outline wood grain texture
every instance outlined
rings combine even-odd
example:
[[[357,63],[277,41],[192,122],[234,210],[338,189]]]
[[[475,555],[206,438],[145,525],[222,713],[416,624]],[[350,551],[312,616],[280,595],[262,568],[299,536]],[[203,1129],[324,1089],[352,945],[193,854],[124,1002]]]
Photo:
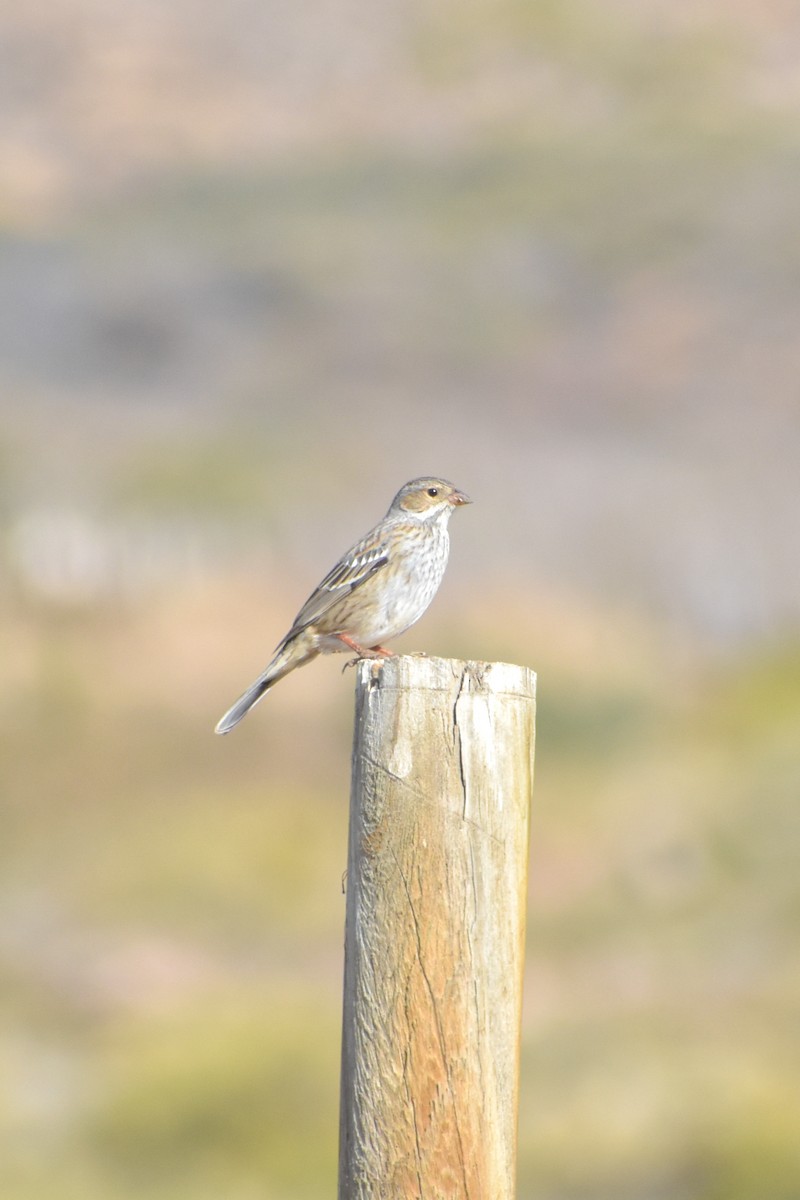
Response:
[[[509,1200],[514,1196],[520,1027],[530,806],[533,774],[535,674],[520,666],[401,656],[380,662],[362,661],[358,668],[348,864],[339,1170],[339,1200]]]

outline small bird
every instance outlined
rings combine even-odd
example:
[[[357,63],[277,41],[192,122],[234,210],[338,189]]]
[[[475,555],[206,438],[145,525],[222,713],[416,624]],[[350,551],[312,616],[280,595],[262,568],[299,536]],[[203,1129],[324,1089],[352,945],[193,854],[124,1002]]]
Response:
[[[222,735],[232,730],[272,686],[290,672],[321,654],[354,650],[359,657],[393,655],[382,644],[410,628],[426,611],[441,584],[449,554],[448,522],[455,507],[471,503],[470,498],[444,479],[424,477],[407,482],[397,493],[384,519],[343,555],[303,605],[267,667],[215,726],[215,732]]]

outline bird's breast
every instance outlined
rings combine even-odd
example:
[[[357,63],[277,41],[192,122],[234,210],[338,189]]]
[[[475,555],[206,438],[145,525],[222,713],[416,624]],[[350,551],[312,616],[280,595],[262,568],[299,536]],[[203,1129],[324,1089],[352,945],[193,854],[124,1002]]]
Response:
[[[416,546],[411,542],[404,552],[388,563],[385,571],[376,583],[380,582],[381,590],[376,609],[376,625],[380,625],[375,644],[397,636],[415,623],[426,611],[440,586],[448,560],[449,542],[446,530],[435,527],[425,531],[425,535]]]

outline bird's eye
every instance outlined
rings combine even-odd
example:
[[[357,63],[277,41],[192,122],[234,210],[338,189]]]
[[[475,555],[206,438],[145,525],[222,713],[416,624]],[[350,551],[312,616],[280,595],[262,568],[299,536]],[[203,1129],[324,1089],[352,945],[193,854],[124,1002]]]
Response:
[[[431,497],[436,497],[439,493],[439,489],[435,487],[431,487],[427,489],[427,494]]]

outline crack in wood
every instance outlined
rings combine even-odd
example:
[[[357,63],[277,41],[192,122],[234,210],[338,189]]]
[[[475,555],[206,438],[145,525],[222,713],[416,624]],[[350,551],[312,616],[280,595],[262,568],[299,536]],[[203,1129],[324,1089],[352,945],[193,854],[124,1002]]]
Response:
[[[458,706],[464,687],[468,670],[466,666],[462,671],[456,696],[453,706],[452,723],[454,744],[457,748],[458,760],[458,767],[463,797],[462,818],[467,820],[468,792],[464,761],[461,735],[458,720]]]

